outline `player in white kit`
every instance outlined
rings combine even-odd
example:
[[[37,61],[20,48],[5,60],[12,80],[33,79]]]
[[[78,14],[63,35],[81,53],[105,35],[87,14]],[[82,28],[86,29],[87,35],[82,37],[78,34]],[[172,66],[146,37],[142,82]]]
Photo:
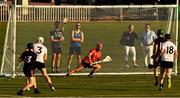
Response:
[[[54,91],[55,91],[55,89],[52,85],[52,82],[50,78],[47,73],[45,66],[45,63],[44,63],[47,59],[47,48],[43,45],[44,41],[44,38],[42,37],[38,37],[37,42],[38,43],[34,43],[34,47],[33,45],[34,51],[37,55],[37,57],[35,63],[35,70],[36,68],[41,71],[42,74],[47,81],[49,85],[51,90]]]
[[[164,79],[165,75],[167,75],[167,80],[168,88],[171,88],[171,76],[173,68],[173,63],[176,61],[178,54],[176,45],[172,42],[170,41],[171,37],[170,34],[165,34],[165,41],[166,42],[162,43],[161,51],[159,57],[162,56],[160,66],[160,86],[159,90],[162,90],[163,89]]]

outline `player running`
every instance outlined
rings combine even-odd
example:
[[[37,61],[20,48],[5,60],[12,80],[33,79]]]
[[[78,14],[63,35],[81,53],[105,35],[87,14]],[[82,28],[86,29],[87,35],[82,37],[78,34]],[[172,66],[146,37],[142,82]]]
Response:
[[[167,80],[168,88],[171,88],[171,76],[173,68],[173,63],[176,61],[178,54],[176,45],[172,42],[170,41],[171,37],[170,34],[165,34],[165,41],[162,45],[162,48],[160,54],[157,59],[157,61],[159,57],[162,56],[160,66],[160,86],[159,90],[161,91],[163,89],[164,79],[165,75],[167,75]]]
[[[159,68],[161,57],[156,61],[157,56],[161,53],[160,52],[161,45],[164,41],[163,34],[164,31],[161,29],[160,28],[157,32],[157,34],[158,38],[154,40],[153,54],[152,59],[153,57],[153,65],[149,64],[148,67],[149,69],[154,68],[154,73],[155,81],[154,86],[157,86],[158,84],[158,79],[159,81],[158,77],[158,74]]]
[[[19,59],[20,62],[24,62],[23,71],[23,72],[27,78],[28,79],[28,83],[26,83],[24,87],[19,91],[18,90],[17,95],[23,95],[23,91],[27,90],[29,88],[34,86],[34,94],[38,94],[40,93],[37,89],[35,76],[34,73],[34,65],[37,55],[37,54],[33,52],[33,45],[32,43],[28,43],[27,45],[27,49],[29,50],[25,51],[24,51]]]
[[[35,68],[36,68],[41,71],[42,74],[48,83],[50,87],[51,90],[54,91],[55,91],[55,89],[52,85],[52,84],[51,80],[47,73],[45,66],[45,63],[44,63],[47,59],[47,48],[43,45],[44,41],[44,38],[42,37],[38,37],[37,42],[36,44],[35,42],[33,49],[34,47],[34,51],[37,55],[37,57],[35,63]]]
[[[93,69],[88,76],[91,77],[92,77],[93,73],[94,73],[100,70],[101,69],[101,65],[99,64],[90,65],[94,62],[99,61],[100,61],[102,57],[102,50],[103,44],[100,42],[98,42],[96,46],[96,48],[94,48],[91,50],[90,51],[88,55],[84,58],[83,59],[80,64],[80,65],[73,69],[68,72],[65,76],[66,77],[72,74],[73,73],[77,72],[83,69],[84,68],[93,68]]]

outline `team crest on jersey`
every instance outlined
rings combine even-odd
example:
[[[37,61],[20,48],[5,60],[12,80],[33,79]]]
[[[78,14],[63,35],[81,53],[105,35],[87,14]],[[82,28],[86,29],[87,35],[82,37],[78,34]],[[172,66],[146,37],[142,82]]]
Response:
[[[54,31],[54,37],[56,38],[60,38],[62,36],[61,31]]]

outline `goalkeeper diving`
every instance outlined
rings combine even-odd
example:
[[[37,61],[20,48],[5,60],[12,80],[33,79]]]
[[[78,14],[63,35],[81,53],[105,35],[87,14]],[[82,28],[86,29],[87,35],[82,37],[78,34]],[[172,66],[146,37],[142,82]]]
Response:
[[[93,69],[89,74],[89,75],[87,76],[92,77],[93,73],[94,73],[100,70],[101,68],[101,67],[100,63],[95,63],[93,62],[101,61],[102,57],[102,52],[103,44],[100,42],[98,42],[95,48],[91,49],[89,53],[86,57],[84,57],[80,64],[81,65],[79,65],[75,68],[69,71],[65,76],[66,77],[72,74],[73,73],[77,72],[83,69],[84,68],[92,68]]]

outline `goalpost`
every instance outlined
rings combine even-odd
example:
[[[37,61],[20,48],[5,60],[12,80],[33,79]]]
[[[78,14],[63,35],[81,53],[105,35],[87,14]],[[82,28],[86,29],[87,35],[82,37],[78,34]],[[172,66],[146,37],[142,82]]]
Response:
[[[8,24],[7,22],[6,32],[4,44],[3,51],[3,53],[1,65],[0,75],[5,75],[13,72],[14,70],[15,72],[16,62],[16,7],[17,3],[16,5],[17,2],[15,2],[13,6],[11,6],[13,7],[9,9]],[[5,6],[7,6],[6,4]],[[8,66],[8,70],[7,68]]]
[[[46,40],[45,44],[48,48],[48,53],[49,59],[46,65],[50,65],[51,50],[48,32],[53,29],[53,22],[57,20],[62,21],[63,18],[68,18],[69,23],[66,24],[65,31],[65,41],[63,44],[62,66],[60,67],[61,73],[49,73],[52,75],[64,75],[66,71],[67,66],[66,65],[68,55],[69,39],[70,33],[73,28],[72,23],[78,21],[82,22],[82,28],[85,34],[87,41],[82,46],[83,57],[87,54],[89,49],[93,48],[97,40],[102,40],[104,44],[104,55],[110,55],[113,59],[112,63],[104,63],[102,70],[95,74],[104,75],[110,75],[133,74],[153,74],[152,70],[147,69],[142,67],[143,65],[143,57],[141,47],[138,43],[136,48],[137,54],[137,61],[141,67],[135,68],[129,68],[129,69],[124,66],[124,60],[122,47],[118,44],[118,40],[119,40],[123,32],[127,30],[127,26],[131,23],[135,24],[135,30],[138,34],[139,38],[144,29],[144,24],[149,22],[152,26],[152,28],[155,32],[159,29],[164,29],[168,33],[172,34],[173,41],[177,46],[178,44],[178,0],[176,5],[127,5],[105,6],[28,6],[24,7],[19,5],[17,7],[15,3],[15,6],[9,12],[9,17],[7,27],[3,54],[0,75],[10,75],[15,69],[16,65],[18,65],[18,58],[17,54],[23,53],[25,45],[29,42],[34,42],[38,36],[43,36]],[[89,71],[88,69],[83,72],[75,74],[77,75],[86,75]],[[177,74],[177,60],[174,69],[174,73]],[[22,74],[22,67],[17,73]],[[94,29],[91,30],[87,27],[91,27]],[[26,9],[26,14],[24,14],[24,9]],[[76,66],[75,61],[72,65]],[[92,25],[98,25],[95,27]],[[109,31],[111,35],[108,35]],[[103,35],[103,38],[99,37]],[[50,70],[49,66],[47,69]],[[100,31],[105,30],[102,32]]]

